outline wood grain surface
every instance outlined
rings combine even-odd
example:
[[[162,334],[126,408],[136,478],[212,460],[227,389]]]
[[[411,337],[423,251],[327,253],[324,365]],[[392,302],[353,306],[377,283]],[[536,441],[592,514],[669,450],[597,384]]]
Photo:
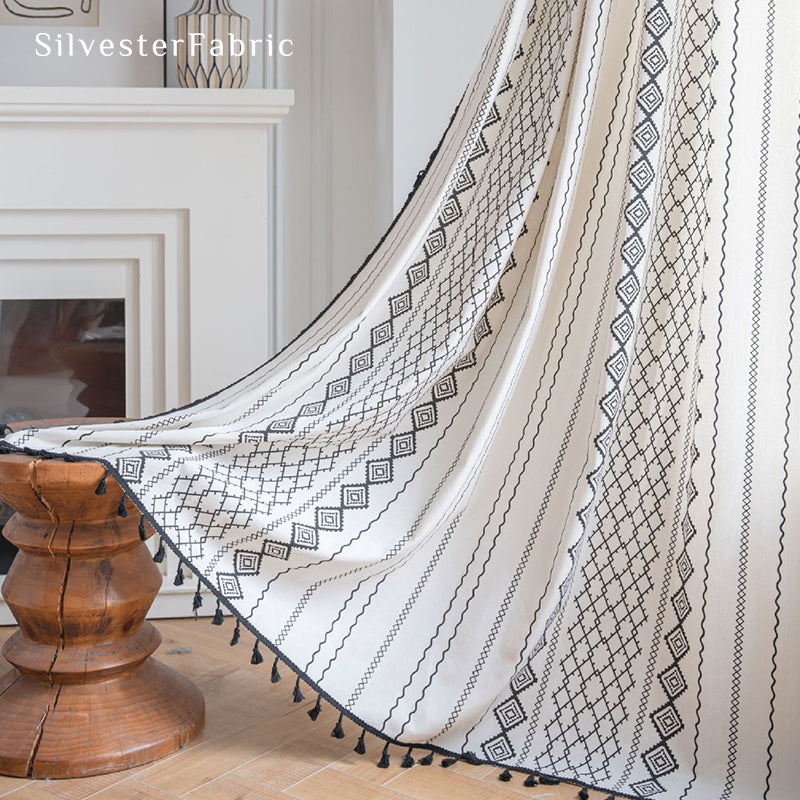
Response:
[[[497,781],[498,769],[459,763],[445,770],[437,764],[401,769],[402,748],[390,747],[391,765],[386,771],[377,768],[383,744],[367,735],[367,754],[361,757],[352,751],[359,732],[354,725],[344,721],[345,739],[337,741],[330,734],[338,715],[325,705],[317,722],[312,722],[306,712],[314,705],[314,694],[301,683],[306,699],[301,705],[292,703],[293,677],[284,669],[281,683],[270,684],[270,660],[258,666],[250,665],[251,641],[245,634],[236,648],[228,645],[234,623],[227,617],[223,628],[213,627],[208,620],[159,620],[163,640],[158,658],[201,688],[206,698],[206,726],[199,736],[181,750],[156,763],[122,772],[75,780],[31,781],[0,777],[0,796],[9,800],[165,800],[311,800],[409,800],[576,800],[578,791],[574,785],[524,787],[518,775],[508,784]],[[590,792],[591,800],[604,800],[605,794]],[[0,641],[13,630],[0,628]]]
[[[150,658],[161,642],[159,632],[144,619],[161,585],[161,575],[140,535],[138,514],[109,475],[103,495],[95,493],[106,471],[101,465],[89,462],[71,463],[19,455],[0,455],[0,497],[17,511],[2,532],[19,550],[1,589],[20,629],[5,642],[3,654],[13,667],[0,680],[0,774],[40,778],[69,778],[110,772],[144,764],[174,752],[196,736],[203,724],[204,704],[202,694],[188,679]]]

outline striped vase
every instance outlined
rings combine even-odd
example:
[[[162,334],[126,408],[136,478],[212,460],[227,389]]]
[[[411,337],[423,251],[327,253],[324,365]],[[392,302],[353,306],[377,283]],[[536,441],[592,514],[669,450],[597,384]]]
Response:
[[[178,81],[183,88],[241,88],[246,84],[249,67],[249,19],[234,12],[229,0],[196,0],[191,9],[175,18],[175,32],[178,43],[175,57]],[[242,44],[235,44],[230,39]]]

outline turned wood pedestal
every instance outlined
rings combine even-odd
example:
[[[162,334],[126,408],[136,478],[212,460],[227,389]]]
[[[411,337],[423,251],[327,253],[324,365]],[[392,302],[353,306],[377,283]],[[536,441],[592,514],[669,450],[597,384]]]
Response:
[[[182,747],[202,729],[205,703],[199,690],[189,681],[150,657],[160,644],[160,633],[144,619],[161,585],[161,575],[138,531],[139,514],[129,503],[127,519],[117,515],[122,491],[109,475],[105,494],[95,494],[105,470],[95,462],[70,463],[19,455],[0,455],[0,497],[17,511],[3,532],[19,550],[1,590],[20,628],[7,642],[2,652],[13,668],[0,679],[0,774],[38,778],[71,778],[122,770],[158,759]]]

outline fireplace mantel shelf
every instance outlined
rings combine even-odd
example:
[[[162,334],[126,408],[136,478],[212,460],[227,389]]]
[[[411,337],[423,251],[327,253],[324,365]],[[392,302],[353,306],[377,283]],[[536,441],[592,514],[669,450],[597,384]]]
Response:
[[[294,102],[294,91],[265,89],[251,90],[209,89],[74,87],[2,87],[0,91],[0,123],[91,123],[194,124],[265,124],[276,123],[288,113]]]

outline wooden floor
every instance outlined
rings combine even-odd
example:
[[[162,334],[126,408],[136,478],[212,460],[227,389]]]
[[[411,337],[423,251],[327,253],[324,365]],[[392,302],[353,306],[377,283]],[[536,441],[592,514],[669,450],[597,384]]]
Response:
[[[518,800],[522,796],[535,800],[575,800],[578,789],[570,785],[524,787],[518,774],[510,784],[498,782],[496,768],[458,763],[448,769],[440,768],[438,756],[432,766],[399,767],[404,750],[390,748],[392,766],[384,771],[376,767],[383,745],[367,735],[367,756],[352,753],[359,731],[345,720],[346,739],[336,740],[330,734],[337,716],[329,706],[314,724],[306,714],[315,699],[308,690],[303,704],[291,703],[293,681],[285,667],[282,682],[270,684],[270,661],[258,666],[249,665],[249,637],[245,636],[236,648],[227,644],[233,626],[228,619],[224,628],[212,627],[207,619],[158,622],[164,641],[156,657],[195,681],[206,696],[206,726],[202,735],[182,751],[162,761],[135,770],[98,777],[63,781],[30,781],[0,777],[0,797],[16,800],[86,800],[172,800],[181,796],[191,800],[357,800]],[[0,628],[0,644],[13,632],[13,628]],[[591,793],[592,800],[604,798],[604,794]]]

